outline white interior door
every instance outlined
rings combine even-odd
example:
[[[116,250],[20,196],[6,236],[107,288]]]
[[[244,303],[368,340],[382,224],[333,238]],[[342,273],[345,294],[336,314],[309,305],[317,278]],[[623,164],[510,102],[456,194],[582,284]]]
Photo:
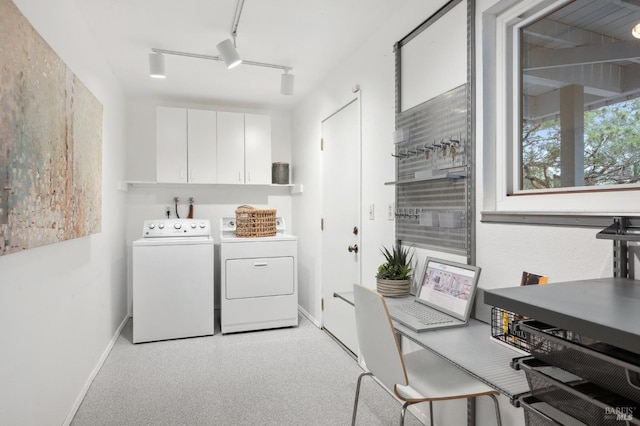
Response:
[[[360,119],[360,99],[354,100],[322,122],[323,205],[322,266],[323,327],[357,355],[358,349],[354,311],[353,307],[342,301],[333,297],[334,292],[352,291],[353,283],[360,283],[360,261],[357,247],[360,243],[361,166]]]

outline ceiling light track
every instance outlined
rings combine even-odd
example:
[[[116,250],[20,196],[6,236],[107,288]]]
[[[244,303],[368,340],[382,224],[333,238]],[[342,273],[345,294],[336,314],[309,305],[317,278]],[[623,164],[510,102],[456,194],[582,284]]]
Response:
[[[221,56],[216,56],[193,53],[170,50],[163,49],[159,48],[151,48],[152,52],[162,54],[189,57],[200,59],[210,60],[217,61],[224,61]],[[289,66],[280,65],[260,62],[253,61],[243,60],[241,65],[247,65],[263,67],[268,68],[280,69],[286,72],[291,71],[293,68]]]
[[[245,60],[241,59],[236,48],[237,31],[244,4],[244,0],[238,0],[231,28],[231,39],[226,39],[216,45],[216,47],[221,56],[207,55],[156,48],[152,48],[152,53],[149,54],[149,58],[150,76],[156,78],[166,78],[164,59],[164,55],[175,55],[207,60],[222,61],[226,64],[227,68],[230,69],[242,64],[246,65],[284,70],[284,72],[281,76],[281,94],[286,95],[293,95],[294,75],[287,73],[294,68],[288,66]]]
[[[240,18],[244,4],[244,0],[238,0],[238,3],[237,3],[231,30],[231,34],[235,45],[236,42],[237,32],[238,27]]]

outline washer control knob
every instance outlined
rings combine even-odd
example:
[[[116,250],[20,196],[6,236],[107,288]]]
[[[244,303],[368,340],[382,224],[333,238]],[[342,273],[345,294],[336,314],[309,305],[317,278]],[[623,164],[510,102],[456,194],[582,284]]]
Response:
[[[153,223],[149,223],[148,226],[149,229],[153,229],[155,228],[155,224]]]
[[[191,223],[190,226],[192,229],[195,229],[197,225],[195,223]]]
[[[202,222],[199,224],[200,228],[205,228],[206,226],[207,225],[203,222]]]
[[[178,222],[174,224],[174,228],[176,229],[180,229],[182,228],[182,224]]]
[[[161,223],[158,225],[159,229],[163,229],[165,228],[165,224],[163,223]]]

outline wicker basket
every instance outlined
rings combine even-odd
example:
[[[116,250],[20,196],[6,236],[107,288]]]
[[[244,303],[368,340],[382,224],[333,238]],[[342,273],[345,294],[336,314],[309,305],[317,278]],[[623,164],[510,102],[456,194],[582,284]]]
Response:
[[[236,236],[249,238],[273,236],[276,235],[276,209],[259,209],[252,206],[243,205],[236,208]]]

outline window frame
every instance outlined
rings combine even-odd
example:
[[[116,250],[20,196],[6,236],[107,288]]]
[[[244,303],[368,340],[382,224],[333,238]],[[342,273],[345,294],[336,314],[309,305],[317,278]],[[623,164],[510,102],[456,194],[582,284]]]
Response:
[[[483,71],[494,69],[494,81],[488,85],[488,90],[495,89],[495,107],[493,111],[485,111],[485,125],[493,118],[494,128],[484,132],[484,143],[496,143],[491,149],[484,149],[485,154],[494,155],[484,161],[486,178],[484,188],[485,193],[484,210],[509,212],[537,211],[546,212],[564,212],[623,213],[640,211],[640,197],[627,197],[619,195],[621,191],[640,191],[640,184],[633,184],[581,187],[573,187],[537,190],[521,190],[519,185],[521,172],[520,157],[521,99],[520,29],[552,11],[570,2],[572,0],[539,0],[537,1],[521,1],[492,14],[490,10],[485,12],[485,25],[493,24],[495,28],[485,29],[484,46],[485,51],[484,58],[495,62]],[[496,37],[485,37],[493,31]],[[493,136],[494,142],[488,139]]]

